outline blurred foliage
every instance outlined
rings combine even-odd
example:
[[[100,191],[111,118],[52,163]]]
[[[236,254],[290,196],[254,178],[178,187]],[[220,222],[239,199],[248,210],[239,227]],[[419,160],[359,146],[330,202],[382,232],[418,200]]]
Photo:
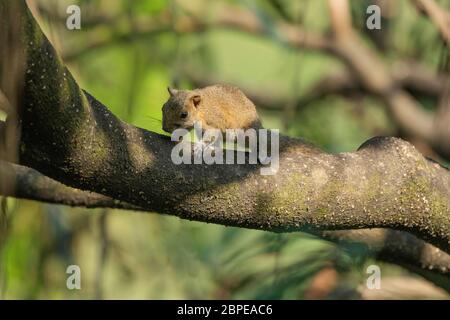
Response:
[[[375,261],[358,247],[343,248],[303,233],[277,234],[185,221],[174,217],[109,210],[90,210],[9,199],[5,213],[9,219],[8,236],[0,242],[1,293],[3,298],[147,298],[151,299],[202,298],[303,298],[315,274],[330,266],[338,271],[338,281],[334,291],[344,288],[351,290],[364,283],[366,266]],[[39,22],[58,50],[68,54],[88,46],[93,40],[110,39],[108,45],[91,48],[69,60],[68,65],[82,87],[93,94],[123,120],[161,134],[161,107],[167,98],[166,87],[175,82],[186,88],[195,86],[181,71],[185,68],[235,84],[245,89],[295,100],[331,70],[339,70],[342,66],[339,62],[321,53],[291,50],[274,37],[260,38],[230,30],[208,30],[202,33],[181,35],[169,30],[142,37],[120,37],[125,31],[134,36],[134,25],[141,21],[149,21],[166,10],[181,15],[180,4],[192,1],[147,0],[83,0],[73,1],[35,0],[31,2],[40,8]],[[261,111],[265,127],[280,128],[284,133],[303,137],[332,152],[352,151],[369,137],[379,134],[395,134],[396,130],[379,101],[365,97],[330,96],[303,107],[291,117],[283,117],[283,106],[277,111]],[[440,42],[436,30],[427,19],[419,16],[407,1],[400,1],[389,24],[388,46],[384,53],[387,61],[400,56],[404,59],[420,58],[433,68],[437,67]],[[248,0],[227,2],[253,11],[268,24],[285,19],[302,25],[306,29],[324,33],[329,32],[326,2],[313,0],[293,1]],[[47,13],[52,12],[65,18],[65,7],[76,2],[82,9],[82,30],[67,31],[64,21]],[[351,1],[354,24],[369,44],[373,46],[364,26],[368,1]],[[82,273],[82,290],[69,291],[66,287],[66,267],[71,264],[80,265]],[[383,264],[383,276],[407,273],[398,267]],[[193,1],[196,6],[211,6],[212,1]]]

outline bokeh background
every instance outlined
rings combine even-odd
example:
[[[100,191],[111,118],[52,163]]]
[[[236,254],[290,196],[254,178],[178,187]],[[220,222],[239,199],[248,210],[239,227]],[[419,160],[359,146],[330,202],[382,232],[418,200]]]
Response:
[[[110,108],[121,119],[143,128],[161,133],[161,107],[168,97],[167,86],[193,88],[219,82],[236,84],[255,101],[266,127],[280,129],[283,134],[304,138],[331,152],[353,151],[367,139],[376,135],[403,135],[379,98],[356,90],[331,91],[314,96],[315,89],[324,77],[344,69],[342,61],[325,52],[292,48],[274,32],[274,25],[288,23],[319,34],[331,34],[327,2],[323,0],[248,0],[244,1],[168,0],[95,0],[83,1],[29,0],[29,4],[43,29],[81,86]],[[0,297],[6,299],[18,298],[35,299],[112,299],[212,299],[216,298],[275,299],[437,298],[448,297],[446,292],[400,267],[378,261],[358,246],[341,247],[304,233],[278,234],[186,221],[173,217],[116,210],[74,208],[13,199],[2,199],[2,214],[8,221],[7,234],[0,240]],[[363,1],[350,1],[354,28],[366,45],[381,55],[387,66],[397,61],[417,61],[433,72],[446,72],[444,59],[448,59],[448,49],[435,26],[407,0],[385,1]],[[265,25],[264,36],[224,26],[207,26],[195,31],[186,21],[195,16],[206,21],[218,10],[243,10]],[[382,31],[373,34],[365,28],[367,6],[374,3],[382,7]],[[366,268],[372,263],[381,267],[384,290],[374,293],[366,289]],[[75,3],[81,7],[81,30],[66,29],[67,6]],[[81,267],[81,290],[68,290],[66,268],[73,263]],[[435,110],[437,98],[424,93],[417,97],[425,109]],[[448,1],[438,1],[442,7],[450,8]]]

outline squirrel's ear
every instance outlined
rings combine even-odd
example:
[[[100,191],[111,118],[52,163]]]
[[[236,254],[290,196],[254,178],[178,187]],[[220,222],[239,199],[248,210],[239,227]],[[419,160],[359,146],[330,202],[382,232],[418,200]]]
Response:
[[[169,91],[170,96],[173,96],[177,94],[178,92],[178,90],[173,88],[167,87],[168,93]]]
[[[197,95],[192,96],[192,98],[191,98],[193,103],[195,107],[198,107],[199,103],[200,105],[201,100],[201,96],[197,94]]]

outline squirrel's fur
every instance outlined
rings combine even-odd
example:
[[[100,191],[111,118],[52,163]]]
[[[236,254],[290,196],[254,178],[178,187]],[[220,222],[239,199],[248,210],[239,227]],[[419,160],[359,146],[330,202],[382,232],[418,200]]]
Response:
[[[251,128],[258,129],[262,127],[255,105],[245,95],[240,89],[234,86],[219,84],[193,90],[183,90],[169,89],[170,97],[163,107],[163,129],[170,133],[179,128],[191,129],[195,122],[200,122],[203,130],[212,129],[218,129],[223,132],[227,129],[247,129]]]

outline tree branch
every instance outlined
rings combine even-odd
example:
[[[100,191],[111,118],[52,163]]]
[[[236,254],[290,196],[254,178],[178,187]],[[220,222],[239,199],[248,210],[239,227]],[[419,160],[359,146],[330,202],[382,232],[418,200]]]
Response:
[[[70,187],[43,175],[36,170],[19,165],[9,163],[4,161],[0,161],[0,195],[43,202],[73,206],[80,206],[90,208],[113,208],[133,210],[139,210],[137,206],[130,205],[103,195],[87,191],[84,191]]]
[[[427,243],[405,232],[379,229],[361,229],[362,230],[326,231],[315,234],[333,242],[348,244],[357,244],[365,247],[368,252],[376,255],[379,259],[401,265],[409,269],[418,268],[428,270],[445,275],[450,273],[450,255]],[[0,195],[43,202],[73,206],[81,206],[89,208],[114,208],[138,211],[146,211],[138,207],[103,195],[70,187],[43,175],[36,170],[18,165],[0,161]]]
[[[392,70],[392,75],[396,82],[406,90],[410,91],[415,95],[423,95],[435,98],[439,97],[444,91],[446,82],[449,78],[446,74],[436,75],[426,68],[418,63],[412,62],[406,63],[400,62],[393,65]],[[334,72],[325,75],[320,79],[304,94],[300,96],[296,104],[296,109],[299,110],[306,107],[312,103],[330,95],[345,95],[356,93],[370,94],[360,84],[353,74],[346,69]],[[279,110],[290,101],[288,97],[277,96],[277,92],[270,92],[253,88],[244,88],[247,96],[257,105],[259,109],[272,110]],[[195,68],[184,67],[179,71],[183,77],[187,78],[195,87],[203,87],[224,81],[217,76]]]
[[[280,41],[298,48],[306,48],[314,50],[330,50],[330,43],[328,38],[305,30],[296,25],[288,23],[277,23],[271,31],[263,24],[257,16],[250,12],[230,5],[222,5],[206,15],[204,12],[197,12],[189,11],[186,7],[187,15],[178,17],[175,24],[169,12],[163,12],[159,15],[144,23],[139,24],[133,33],[125,32],[117,34],[112,34],[106,37],[96,38],[88,41],[86,46],[79,48],[72,48],[63,54],[64,60],[69,61],[95,49],[101,48],[116,44],[138,39],[147,39],[152,36],[166,32],[175,31],[179,34],[200,33],[207,31],[210,28],[225,28],[238,30],[257,35],[264,35],[269,34],[275,37]],[[207,19],[203,18],[208,15]]]
[[[328,0],[327,2],[329,7],[330,19],[332,27],[334,33],[334,37],[341,39],[341,40],[348,37],[353,36],[352,24],[352,20],[351,18],[349,2],[346,0]]]
[[[410,270],[412,266],[430,270],[435,270],[445,275],[449,275],[450,271],[450,255],[423,241],[407,233],[401,231],[389,229],[375,229],[367,230],[364,229],[360,230],[330,231],[324,231],[321,235],[326,239],[336,242],[346,244],[363,244],[370,252],[374,252],[379,259],[390,262],[401,263]],[[419,261],[420,266],[416,265]]]
[[[425,13],[432,21],[437,27],[445,41],[450,45],[450,12],[449,12],[442,8],[433,0],[412,0],[416,7],[419,11]]]
[[[421,94],[439,98],[446,89],[446,84],[450,79],[449,73],[439,73],[437,74],[425,66],[415,61],[410,61],[408,62],[398,62],[393,64],[391,68],[392,77],[404,88],[416,94]]]

